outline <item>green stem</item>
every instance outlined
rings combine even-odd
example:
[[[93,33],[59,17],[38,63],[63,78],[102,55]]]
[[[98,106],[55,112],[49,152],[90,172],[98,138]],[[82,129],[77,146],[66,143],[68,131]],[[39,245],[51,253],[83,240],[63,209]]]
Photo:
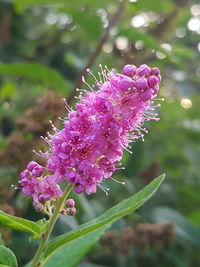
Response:
[[[45,235],[41,240],[40,244],[36,253],[32,261],[31,266],[32,267],[38,267],[39,265],[39,263],[38,262],[44,249],[44,248],[48,241],[50,235],[57,220],[61,210],[63,206],[65,201],[69,194],[73,186],[72,184],[68,184],[62,196],[59,198],[55,207],[55,211],[54,211],[52,216],[49,221],[47,229]]]

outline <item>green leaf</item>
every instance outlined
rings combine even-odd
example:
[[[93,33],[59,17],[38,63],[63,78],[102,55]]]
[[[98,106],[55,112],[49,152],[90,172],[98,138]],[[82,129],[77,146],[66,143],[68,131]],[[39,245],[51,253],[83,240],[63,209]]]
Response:
[[[88,222],[79,227],[75,230],[60,236],[52,240],[47,247],[44,254],[44,260],[42,263],[45,267],[50,266],[57,266],[55,267],[64,266],[62,263],[68,261],[67,267],[75,266],[80,259],[79,254],[80,252],[82,256],[88,248],[94,243],[93,240],[94,236],[98,239],[101,234],[115,221],[121,217],[133,211],[139,207],[147,201],[155,192],[164,179],[165,175],[163,174],[156,179],[144,188],[139,192],[130,198],[126,199],[103,214],[96,219]],[[84,248],[86,241],[88,245],[87,249],[85,247]],[[72,265],[68,264],[72,261]],[[63,259],[61,264],[61,258]],[[57,260],[60,258],[60,261]],[[60,256],[62,253],[62,257]]]
[[[18,266],[16,258],[14,254],[10,249],[0,245],[0,266],[12,267],[16,267]]]
[[[44,265],[45,266],[63,267],[64,266],[70,267],[77,266],[77,264],[86,253],[90,250],[91,246],[97,242],[99,240],[100,236],[104,234],[105,230],[109,228],[112,224],[107,224],[107,225],[100,228],[87,234],[86,236],[84,235],[79,238],[74,240],[74,241],[67,245],[61,248],[51,257],[48,260]]]
[[[43,232],[42,232],[44,228],[43,227],[41,228],[39,224],[35,222],[25,219],[14,216],[6,213],[0,210],[0,224],[11,228],[16,230],[34,233],[35,237],[39,238]]]
[[[5,64],[1,63],[0,66],[0,74],[8,74],[19,75],[28,78],[32,79],[37,82],[39,81],[41,83],[48,87],[49,87],[66,94],[69,90],[69,88],[66,80],[61,76],[59,72],[54,69],[47,67],[37,63],[33,63],[15,64]]]

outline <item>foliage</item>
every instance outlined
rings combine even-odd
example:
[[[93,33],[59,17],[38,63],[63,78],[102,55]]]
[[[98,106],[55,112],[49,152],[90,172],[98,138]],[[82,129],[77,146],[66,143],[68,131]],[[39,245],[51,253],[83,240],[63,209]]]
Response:
[[[0,192],[0,209],[11,215],[0,212],[6,226],[14,219],[11,224],[15,230],[23,227],[27,232],[9,232],[7,227],[0,226],[7,247],[3,247],[5,259],[0,265],[16,266],[16,262],[10,248],[16,254],[21,267],[30,260],[35,251],[37,240],[24,243],[32,233],[38,238],[45,230],[45,223],[40,223],[41,215],[35,212],[28,200],[23,198],[20,193],[10,189],[10,184],[17,184],[19,172],[32,157],[32,149],[38,147],[44,148],[38,138],[50,130],[47,126],[49,120],[58,116],[66,116],[62,109],[58,110],[61,102],[57,101],[54,109],[50,109],[48,103],[53,103],[52,99],[63,97],[67,98],[70,105],[74,104],[75,87],[83,87],[80,77],[83,74],[87,76],[85,69],[88,65],[97,77],[100,63],[119,70],[125,64],[134,64],[139,65],[143,63],[160,68],[163,77],[160,97],[166,97],[159,111],[160,121],[146,125],[149,132],[144,143],[139,140],[132,146],[133,155],[126,153],[123,158],[124,171],[116,172],[115,178],[126,182],[124,186],[108,181],[106,186],[111,188],[109,196],[105,198],[101,191],[94,196],[72,195],[76,202],[78,212],[76,217],[61,216],[51,237],[59,235],[66,236],[66,232],[72,230],[89,220],[93,220],[112,206],[140,189],[161,173],[166,172],[167,176],[165,183],[153,198],[137,211],[113,223],[109,230],[121,233],[129,226],[135,228],[140,223],[162,224],[169,221],[173,224],[175,239],[165,247],[139,247],[137,240],[131,241],[133,248],[128,256],[123,252],[107,250],[99,238],[107,230],[107,225],[87,234],[87,238],[81,237],[58,250],[59,253],[68,253],[78,246],[83,247],[79,258],[76,254],[71,254],[72,266],[76,266],[81,257],[87,252],[87,256],[79,266],[134,266],[163,266],[200,266],[199,226],[200,222],[199,199],[200,182],[199,177],[200,170],[199,161],[200,150],[199,133],[200,129],[199,112],[200,99],[199,94],[200,73],[199,64],[199,29],[197,29],[200,9],[198,1],[180,0],[151,0],[127,1],[117,14],[119,2],[112,0],[95,1],[89,0],[72,1],[34,0],[16,0],[12,1],[1,0],[0,5],[0,158],[1,163],[0,176],[2,186]],[[105,33],[110,22],[113,22],[107,35]],[[92,77],[86,77],[89,84],[94,82]],[[26,244],[27,254],[22,253]],[[34,233],[28,230],[30,223]],[[49,90],[54,93],[49,99]],[[11,261],[6,261],[7,254]],[[59,126],[60,121],[54,121]]]
[[[1,254],[0,262],[0,266],[3,267],[16,267],[18,266],[16,258],[14,254],[10,249],[5,247],[4,245],[0,245],[0,256]]]
[[[52,240],[50,244],[47,247],[44,253],[44,259],[40,264],[46,266],[52,265],[57,266],[62,266],[67,258],[68,266],[74,266],[78,263],[81,258],[87,251],[99,238],[105,231],[105,230],[111,226],[111,223],[123,216],[133,211],[146,202],[155,192],[164,179],[165,175],[162,175],[156,179],[139,192],[133,196],[123,201],[119,204],[108,210],[103,214],[94,220],[88,222],[82,225],[75,230],[71,232],[62,235]],[[1,212],[0,223],[9,227],[22,231],[26,231],[33,232],[36,236],[41,235],[41,230],[43,233],[44,228],[41,223],[41,221],[37,223],[23,219]],[[70,252],[74,251],[73,254]]]
[[[34,234],[37,238],[40,237],[45,230],[45,226],[43,225],[46,225],[45,221],[32,222],[32,221],[16,217],[17,216],[13,216],[2,211],[0,211],[0,224],[4,225],[13,229],[19,230],[21,231],[30,232]]]

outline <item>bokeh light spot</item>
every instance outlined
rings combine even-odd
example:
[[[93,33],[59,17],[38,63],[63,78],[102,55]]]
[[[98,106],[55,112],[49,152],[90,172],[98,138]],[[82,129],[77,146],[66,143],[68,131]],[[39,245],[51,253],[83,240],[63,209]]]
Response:
[[[187,109],[191,108],[192,104],[192,101],[190,99],[186,98],[182,98],[180,102],[181,106],[185,109]]]

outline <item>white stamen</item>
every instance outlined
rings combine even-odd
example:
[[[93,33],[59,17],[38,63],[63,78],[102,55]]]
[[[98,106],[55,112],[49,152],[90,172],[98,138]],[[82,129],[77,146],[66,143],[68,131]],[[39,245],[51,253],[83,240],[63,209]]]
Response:
[[[34,150],[32,150],[35,154],[41,157],[46,159],[47,158],[43,152],[41,154],[41,150],[38,152]]]
[[[72,111],[72,109],[69,104],[68,104],[66,99],[64,97],[63,100],[65,104],[65,108],[66,108],[68,112]]]
[[[103,82],[105,82],[104,71],[101,64],[99,64],[99,68],[100,67],[103,80]]]
[[[119,184],[121,184],[125,185],[125,182],[122,182],[117,180],[112,177],[110,177],[110,179]]]
[[[52,121],[51,119],[50,121],[49,121],[52,127],[55,132],[59,132],[59,131],[55,126]]]
[[[81,92],[88,93],[88,90],[84,89],[80,88],[82,89],[78,88],[76,88],[77,93],[78,92]]]
[[[67,118],[64,119],[60,117],[58,117],[59,120],[64,122],[66,119]]]
[[[94,92],[93,88],[86,82],[84,76],[82,76],[82,82],[87,85],[90,90]]]
[[[106,64],[105,66],[106,71],[107,69],[108,74],[112,73],[111,72],[108,68]]]
[[[166,100],[163,98],[156,98],[152,100],[160,101],[164,102]]]
[[[90,70],[88,67],[87,71],[94,79],[97,84],[99,83],[99,82],[96,77]]]
[[[100,72],[98,72],[99,80],[100,80],[100,84],[103,84],[102,77]]]
[[[100,188],[104,191],[107,196],[108,194],[108,192],[106,190],[108,189],[105,189],[102,185],[98,185],[99,187]]]

